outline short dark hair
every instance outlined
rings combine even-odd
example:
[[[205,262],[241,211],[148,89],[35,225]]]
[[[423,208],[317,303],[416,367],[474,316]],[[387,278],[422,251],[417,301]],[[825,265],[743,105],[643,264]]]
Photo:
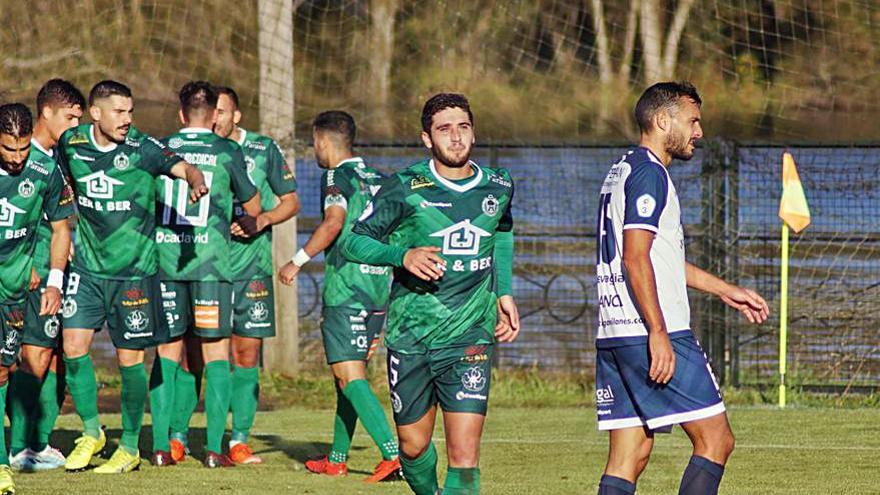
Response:
[[[36,107],[38,115],[45,107],[58,108],[64,106],[78,106],[84,111],[86,107],[86,103],[83,94],[71,83],[65,80],[56,78],[48,81],[42,86],[38,93],[36,100]]]
[[[28,107],[21,103],[10,103],[0,106],[0,133],[7,134],[17,137],[23,137],[32,134],[33,128],[33,120],[32,115]]]
[[[659,82],[646,89],[637,102],[634,113],[641,132],[648,132],[653,127],[653,119],[657,112],[666,109],[674,109],[679,103],[681,97],[691,98],[698,106],[702,105],[701,99],[694,85],[686,81],[679,82]]]
[[[216,109],[218,98],[218,92],[211,84],[205,81],[190,81],[183,86],[179,93],[179,97],[181,108],[187,118],[193,110],[212,110]]]
[[[240,109],[239,98],[236,92],[233,88],[226,86],[217,86],[215,88],[219,96],[220,95],[226,95],[231,98],[234,104],[236,109]]]
[[[352,146],[356,136],[356,126],[354,118],[345,111],[337,110],[325,111],[316,116],[313,122],[314,129],[320,132],[331,132],[340,135],[345,141],[348,146]]]
[[[460,108],[466,112],[472,125],[474,121],[472,112],[468,100],[463,94],[453,93],[438,93],[427,100],[423,108],[421,118],[422,128],[424,132],[430,133],[433,116],[446,108]]]
[[[104,80],[94,85],[89,94],[88,100],[89,106],[93,106],[97,100],[107,98],[116,95],[131,98],[132,96],[131,90],[125,85],[116,81],[110,80]]]

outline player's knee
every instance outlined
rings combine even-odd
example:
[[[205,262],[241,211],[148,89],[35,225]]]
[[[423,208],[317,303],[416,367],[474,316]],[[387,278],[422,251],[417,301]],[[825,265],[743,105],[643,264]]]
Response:
[[[5,366],[0,366],[0,386],[6,385],[8,383],[9,375],[9,368]]]
[[[399,440],[399,450],[401,455],[408,459],[416,459],[425,453],[428,449],[430,445],[430,438],[426,441],[419,439],[406,439],[402,436]]]
[[[725,461],[732,453],[735,447],[736,440],[732,432],[729,429],[723,436],[720,442],[719,448],[723,457]]]
[[[477,467],[479,458],[478,452],[474,449],[448,449],[447,450],[448,461],[450,466],[462,468],[468,468]]]
[[[259,348],[246,348],[244,349],[238,349],[233,352],[234,363],[236,367],[250,368],[258,366]]]

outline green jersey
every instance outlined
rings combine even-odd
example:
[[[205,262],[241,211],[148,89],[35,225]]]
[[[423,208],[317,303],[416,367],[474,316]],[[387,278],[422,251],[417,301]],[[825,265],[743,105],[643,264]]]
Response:
[[[39,150],[32,147],[31,156],[20,174],[10,175],[0,168],[0,303],[21,302],[27,294],[37,241],[37,230],[44,217],[51,221],[61,220],[73,214],[73,195],[63,180],[61,171],[54,161],[47,156],[32,155]]]
[[[37,229],[37,238],[36,245],[33,257],[34,261],[34,268],[41,279],[45,280],[48,276],[50,268],[50,249],[52,230],[46,215],[44,213]],[[48,170],[47,165],[58,168],[53,157],[53,150],[45,150],[36,140],[31,139],[31,149],[28,159],[36,165]],[[69,187],[65,182],[65,188]],[[72,202],[72,194],[70,197]]]
[[[323,289],[323,303],[325,307],[344,307],[373,310],[386,308],[389,295],[390,267],[380,267],[350,262],[342,256],[340,247],[346,238],[350,235],[352,227],[376,192],[380,189],[383,176],[375,170],[366,166],[361,158],[353,158],[342,162],[336,168],[324,171],[321,182],[322,217],[327,208],[336,206],[346,210],[345,222],[339,237],[325,250],[325,273]]]
[[[58,147],[58,162],[65,170],[76,193],[79,217],[72,268],[99,278],[122,280],[134,280],[153,275],[159,270],[155,242],[155,176],[170,174],[172,167],[182,160],[158,141],[131,126],[123,142],[100,146],[96,143],[92,124],[84,124],[66,131],[61,137]]]
[[[166,280],[193,281],[231,281],[230,256],[230,229],[233,216],[233,198],[246,202],[258,192],[247,176],[244,157],[240,146],[233,141],[220,137],[208,129],[186,128],[161,141],[186,161],[202,170],[209,193],[191,205],[189,185],[183,180],[160,177],[157,182],[159,190],[158,223],[156,234],[162,278]]]
[[[404,353],[421,353],[429,350],[464,344],[494,343],[494,327],[497,320],[494,261],[496,232],[512,232],[513,221],[510,209],[514,185],[505,169],[492,170],[472,163],[473,175],[462,181],[451,181],[439,175],[432,161],[422,161],[396,174],[385,182],[352,231],[401,248],[437,246],[447,263],[443,277],[435,282],[424,282],[402,268],[395,270],[389,310],[386,344],[392,350]]]
[[[240,145],[243,151],[249,177],[261,194],[261,206],[264,212],[270,210],[276,206],[276,197],[297,191],[297,183],[292,171],[287,164],[283,153],[280,148],[271,138],[241,129]],[[233,236],[231,250],[231,263],[234,280],[245,280],[273,276],[271,229],[267,229],[256,236],[246,239]],[[235,202],[235,216],[243,215],[239,202]]]

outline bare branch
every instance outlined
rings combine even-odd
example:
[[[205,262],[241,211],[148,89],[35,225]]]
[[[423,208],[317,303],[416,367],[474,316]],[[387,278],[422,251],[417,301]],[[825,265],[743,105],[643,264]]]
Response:
[[[600,80],[602,84],[610,84],[613,77],[611,66],[609,41],[606,29],[604,10],[602,0],[591,0],[591,4],[593,17],[594,30],[596,34],[596,46],[599,70]]]
[[[683,32],[686,25],[689,13],[696,0],[680,0],[678,4],[671,24],[668,31],[664,49],[663,77],[673,77],[675,72],[678,56],[678,49]]]

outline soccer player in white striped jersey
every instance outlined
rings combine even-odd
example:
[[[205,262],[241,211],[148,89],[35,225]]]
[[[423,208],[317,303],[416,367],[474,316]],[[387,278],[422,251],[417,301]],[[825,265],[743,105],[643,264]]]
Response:
[[[689,160],[694,154],[695,144],[703,135],[701,124],[701,99],[692,84],[667,82],[653,85],[644,92],[634,110],[641,132],[640,144],[613,165],[602,186],[598,219],[597,280],[599,301],[599,327],[597,337],[596,400],[599,430],[610,430],[609,458],[599,486],[599,495],[634,495],[637,479],[647,464],[656,433],[670,430],[672,425],[680,424],[693,443],[693,454],[682,478],[679,495],[716,495],[726,462],[733,449],[734,439],[718,388],[705,355],[691,330],[687,286],[718,296],[755,324],[767,319],[768,305],[756,292],[735,286],[686,262],[679,200],[667,170],[673,159]]]

